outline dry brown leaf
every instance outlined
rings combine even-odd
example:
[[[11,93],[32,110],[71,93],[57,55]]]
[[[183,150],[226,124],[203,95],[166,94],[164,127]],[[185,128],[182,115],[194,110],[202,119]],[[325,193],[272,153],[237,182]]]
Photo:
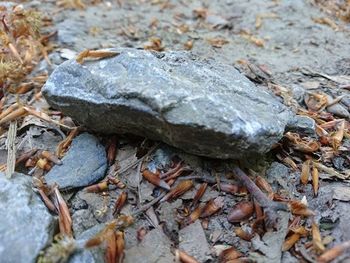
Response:
[[[164,46],[162,44],[162,40],[160,38],[156,37],[151,37],[148,42],[144,44],[143,48],[146,50],[150,50],[159,51],[159,52],[164,50]]]

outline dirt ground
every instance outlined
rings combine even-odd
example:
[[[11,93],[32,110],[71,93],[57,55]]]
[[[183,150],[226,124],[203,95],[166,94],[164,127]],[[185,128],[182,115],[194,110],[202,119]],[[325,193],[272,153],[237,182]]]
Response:
[[[308,94],[320,92],[330,95],[333,99],[341,97],[341,109],[328,108],[328,112],[340,119],[348,120],[350,101],[350,24],[327,6],[304,0],[273,0],[267,1],[253,0],[241,1],[237,0],[199,1],[172,0],[86,1],[83,9],[79,8],[76,1],[62,0],[58,6],[56,1],[26,1],[25,6],[37,9],[52,20],[52,25],[43,29],[48,32],[57,31],[57,35],[51,39],[56,47],[49,57],[54,65],[50,66],[43,60],[33,72],[38,73],[46,70],[50,72],[65,59],[74,57],[84,49],[96,49],[112,47],[126,47],[145,48],[157,50],[188,50],[203,57],[212,57],[224,63],[234,65],[258,85],[267,87],[296,112],[300,104],[305,105],[304,101]],[[295,171],[292,166],[279,152],[270,154],[263,164],[268,181],[276,192],[283,193],[291,198],[301,200],[305,195],[310,209],[317,213],[312,220],[302,219],[309,230],[313,219],[319,225],[325,246],[330,248],[350,239],[349,216],[350,186],[349,179],[342,180],[336,179],[320,169],[320,186],[316,197],[313,193],[312,184],[300,185],[300,178],[304,157],[288,152],[298,167]],[[248,231],[252,229],[247,222],[235,224],[227,222],[226,215],[220,214],[211,219],[204,231],[211,247],[223,244],[233,246],[244,254],[261,262],[277,262],[281,252],[273,244],[285,241],[268,237],[244,240],[233,232],[239,227]],[[76,233],[81,233],[99,223],[103,223],[114,217],[110,212],[100,217],[102,204],[115,201],[119,192],[111,194],[107,202],[104,195],[87,193],[81,191],[65,195],[68,200],[73,219],[73,228]],[[313,237],[301,237],[298,243],[282,256],[282,262],[315,262],[315,255],[320,253],[312,251]],[[181,199],[171,203],[163,203],[155,209],[161,221],[168,222],[166,234],[176,239],[180,230],[170,212],[188,203],[189,196],[196,194],[194,190]],[[342,151],[334,155],[328,165],[346,174],[350,166],[348,155],[350,149],[349,138],[344,138]],[[121,168],[128,166],[133,160],[136,149],[129,140],[120,143],[116,161]],[[149,225],[149,218],[140,218],[136,226],[125,232],[126,250],[131,249],[137,243],[135,237],[139,228]],[[179,154],[184,161],[195,169],[208,165],[207,160]],[[59,140],[57,135],[52,137],[46,137],[36,144],[43,144],[46,149],[54,149]],[[135,187],[139,187],[134,169],[119,176]],[[236,203],[246,197],[225,195],[224,210],[228,210]],[[211,187],[202,198],[202,203],[218,196],[216,187]],[[152,200],[152,189],[148,186],[142,186],[142,195],[146,201]],[[338,258],[333,262],[349,262],[350,252]],[[324,153],[319,152],[309,155],[318,160],[324,160]],[[275,237],[286,235],[287,228],[278,230]],[[225,168],[218,168],[218,174],[227,175]],[[212,256],[205,262],[216,262],[217,258]],[[128,197],[137,199],[138,195],[134,193]],[[210,161],[209,167],[216,166]],[[132,210],[130,205],[125,208]],[[148,253],[152,253],[151,247]]]

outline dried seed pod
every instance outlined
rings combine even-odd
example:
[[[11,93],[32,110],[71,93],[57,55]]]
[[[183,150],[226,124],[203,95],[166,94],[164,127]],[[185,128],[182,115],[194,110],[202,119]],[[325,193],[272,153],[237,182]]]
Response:
[[[295,233],[294,233],[285,240],[282,247],[282,251],[287,251],[294,246],[295,243],[299,240],[301,236],[299,234]]]
[[[239,186],[233,184],[221,183],[220,184],[220,190],[227,193],[234,194],[238,193],[239,191]]]
[[[94,192],[95,193],[104,191],[108,189],[108,182],[106,181],[104,181],[93,185],[91,185],[85,188],[86,191],[92,193]]]
[[[46,158],[41,158],[37,161],[36,166],[46,171],[49,171],[51,168],[51,166]]]
[[[244,240],[249,241],[253,238],[254,235],[251,234],[245,231],[240,227],[236,227],[234,231],[237,236]]]
[[[58,187],[55,187],[54,190],[55,201],[54,204],[58,212],[59,218],[59,225],[60,233],[63,235],[72,236],[72,221],[67,204],[61,195],[58,189]]]
[[[114,177],[110,176],[108,176],[108,179],[109,183],[116,185],[118,188],[122,189],[126,187],[126,185],[118,179]]]
[[[326,263],[330,262],[335,259],[342,254],[347,250],[350,248],[350,240],[347,241],[342,243],[338,245],[337,245],[323,253],[317,260],[317,262],[322,263]]]
[[[137,240],[141,242],[144,238],[144,237],[147,233],[147,230],[143,227],[142,227],[138,229],[137,232]]]
[[[41,154],[42,157],[45,158],[50,161],[58,165],[62,165],[62,161],[54,154],[49,152],[50,151],[42,151]]]
[[[113,213],[114,215],[120,213],[121,210],[125,203],[127,199],[127,192],[122,192],[119,196],[115,204],[114,212]]]
[[[192,180],[185,180],[183,181],[182,181],[168,192],[168,193],[159,201],[162,202],[169,200],[174,199],[180,196],[189,190],[193,187],[193,183]]]
[[[107,156],[108,164],[111,165],[115,160],[117,152],[117,140],[116,136],[112,136],[110,139],[107,152]]]
[[[241,257],[244,255],[234,247],[231,247],[224,250],[223,250],[219,256],[218,261],[221,263],[231,262],[231,261]]]
[[[170,190],[170,186],[163,180],[162,180],[155,174],[148,170],[144,170],[142,173],[142,176],[149,182],[154,185],[162,188],[166,190]]]
[[[224,203],[224,198],[222,197],[217,197],[217,198],[209,200],[204,207],[202,213],[200,217],[203,218],[208,217],[214,214],[220,210],[223,207]]]
[[[175,255],[175,256],[178,261],[175,262],[179,262],[179,261],[183,263],[199,263],[195,258],[180,250],[176,250]]]
[[[124,250],[125,244],[124,237],[124,233],[120,231],[117,231],[115,235],[116,239],[116,258],[114,262],[117,263],[122,263],[124,258]]]
[[[302,165],[302,169],[300,179],[302,184],[306,185],[308,182],[310,175],[310,160],[306,160]]]
[[[325,249],[324,245],[323,245],[321,236],[318,225],[314,222],[312,224],[312,235],[313,241],[312,239],[314,249],[319,252],[323,252]]]
[[[193,211],[189,216],[185,218],[184,223],[184,225],[188,225],[194,222],[201,216],[203,209],[203,207],[202,206],[198,206],[197,208],[193,210]]]
[[[254,206],[252,202],[248,201],[243,201],[241,202],[236,204],[231,211],[228,216],[228,221],[231,223],[237,223],[249,218],[253,213],[254,211]]]
[[[192,207],[195,207],[198,203],[202,196],[203,196],[208,185],[208,183],[202,183],[198,190],[197,191],[193,199],[192,203]]]
[[[292,214],[296,215],[307,216],[314,216],[315,214],[313,211],[308,208],[306,204],[305,204],[300,201],[296,200],[291,200],[293,201],[289,201],[288,204],[292,213]]]

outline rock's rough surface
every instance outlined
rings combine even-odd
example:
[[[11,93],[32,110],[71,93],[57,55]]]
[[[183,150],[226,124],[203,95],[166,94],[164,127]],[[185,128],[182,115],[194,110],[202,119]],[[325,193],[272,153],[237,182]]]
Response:
[[[106,152],[104,148],[100,143],[97,138],[92,135],[87,133],[83,133],[74,139],[70,148],[62,160],[63,164],[54,166],[45,177],[47,183],[50,184],[57,183],[60,189],[68,190],[74,188],[87,186],[96,182],[104,177],[107,166]]]
[[[272,145],[280,139],[291,114],[281,103],[266,91],[259,89],[232,66],[219,63],[212,59],[202,59],[186,52],[169,52],[159,53],[133,49],[120,49],[118,56],[97,61],[88,61],[80,65],[74,60],[67,61],[59,66],[50,77],[43,90],[44,95],[50,104],[93,130],[105,133],[131,133],[162,141],[191,153],[216,158],[242,158],[253,153],[263,153],[269,150]]]
[[[38,195],[34,193],[32,189],[31,178],[23,174],[16,174],[10,179],[5,178],[5,174],[0,172],[0,183],[1,187],[0,196],[0,261],[4,263],[17,262],[22,263],[35,262],[40,251],[51,242],[55,226],[55,219],[51,215]]]
[[[200,262],[206,262],[211,259],[210,254],[211,252],[203,229],[201,224],[198,219],[196,222],[184,228],[179,231],[179,249],[184,251],[195,258]]]

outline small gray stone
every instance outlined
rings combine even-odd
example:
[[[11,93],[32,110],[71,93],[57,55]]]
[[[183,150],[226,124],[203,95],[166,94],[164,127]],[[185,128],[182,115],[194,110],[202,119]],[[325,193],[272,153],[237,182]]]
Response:
[[[96,247],[94,248],[88,249],[84,249],[75,253],[75,254],[71,256],[68,262],[71,263],[78,263],[82,262],[87,263],[93,263],[104,262],[104,249],[101,247]],[[105,224],[98,224],[91,228],[76,236],[77,243],[78,243],[80,247],[84,247],[84,244],[91,238],[99,233],[105,226]]]
[[[315,121],[311,118],[307,116],[306,116],[297,115],[293,117],[295,118],[291,118],[289,123],[287,125],[286,130],[293,132],[295,132],[310,136],[314,136],[316,135],[315,131],[316,127],[316,125]]]
[[[162,263],[170,263],[174,262],[174,255],[172,254],[170,249],[171,245],[170,241],[167,237],[161,230],[156,228],[146,234],[146,235],[140,244],[129,249],[125,250],[125,256],[124,263],[155,263],[153,262]]]
[[[210,249],[204,232],[201,224],[199,220],[184,228],[179,231],[179,249],[184,251],[196,259],[200,262],[205,262],[210,259]]]
[[[73,188],[82,187],[95,183],[104,177],[107,166],[107,161],[105,149],[100,143],[97,138],[92,135],[87,133],[83,133],[74,139],[70,148],[62,160],[63,164],[54,166],[45,177],[47,183],[50,184],[57,183],[61,189],[68,190]]]
[[[39,252],[47,246],[52,240],[56,220],[48,211],[44,204],[38,195],[33,192],[31,182],[31,178],[23,174],[14,174],[11,179],[5,178],[5,173],[0,173],[0,186],[1,184],[0,198],[0,261],[4,263],[17,262],[22,263],[35,262]]]
[[[105,133],[131,133],[159,140],[193,154],[223,159],[233,158],[237,159],[258,153],[265,153],[282,137],[286,124],[293,114],[272,95],[262,88],[258,88],[232,66],[219,63],[212,59],[203,59],[186,52],[167,52],[161,53],[132,49],[116,49],[120,54],[111,58],[94,61],[86,61],[82,65],[72,60],[63,63],[53,72],[43,89],[43,93],[50,105],[72,117],[92,130]]]

